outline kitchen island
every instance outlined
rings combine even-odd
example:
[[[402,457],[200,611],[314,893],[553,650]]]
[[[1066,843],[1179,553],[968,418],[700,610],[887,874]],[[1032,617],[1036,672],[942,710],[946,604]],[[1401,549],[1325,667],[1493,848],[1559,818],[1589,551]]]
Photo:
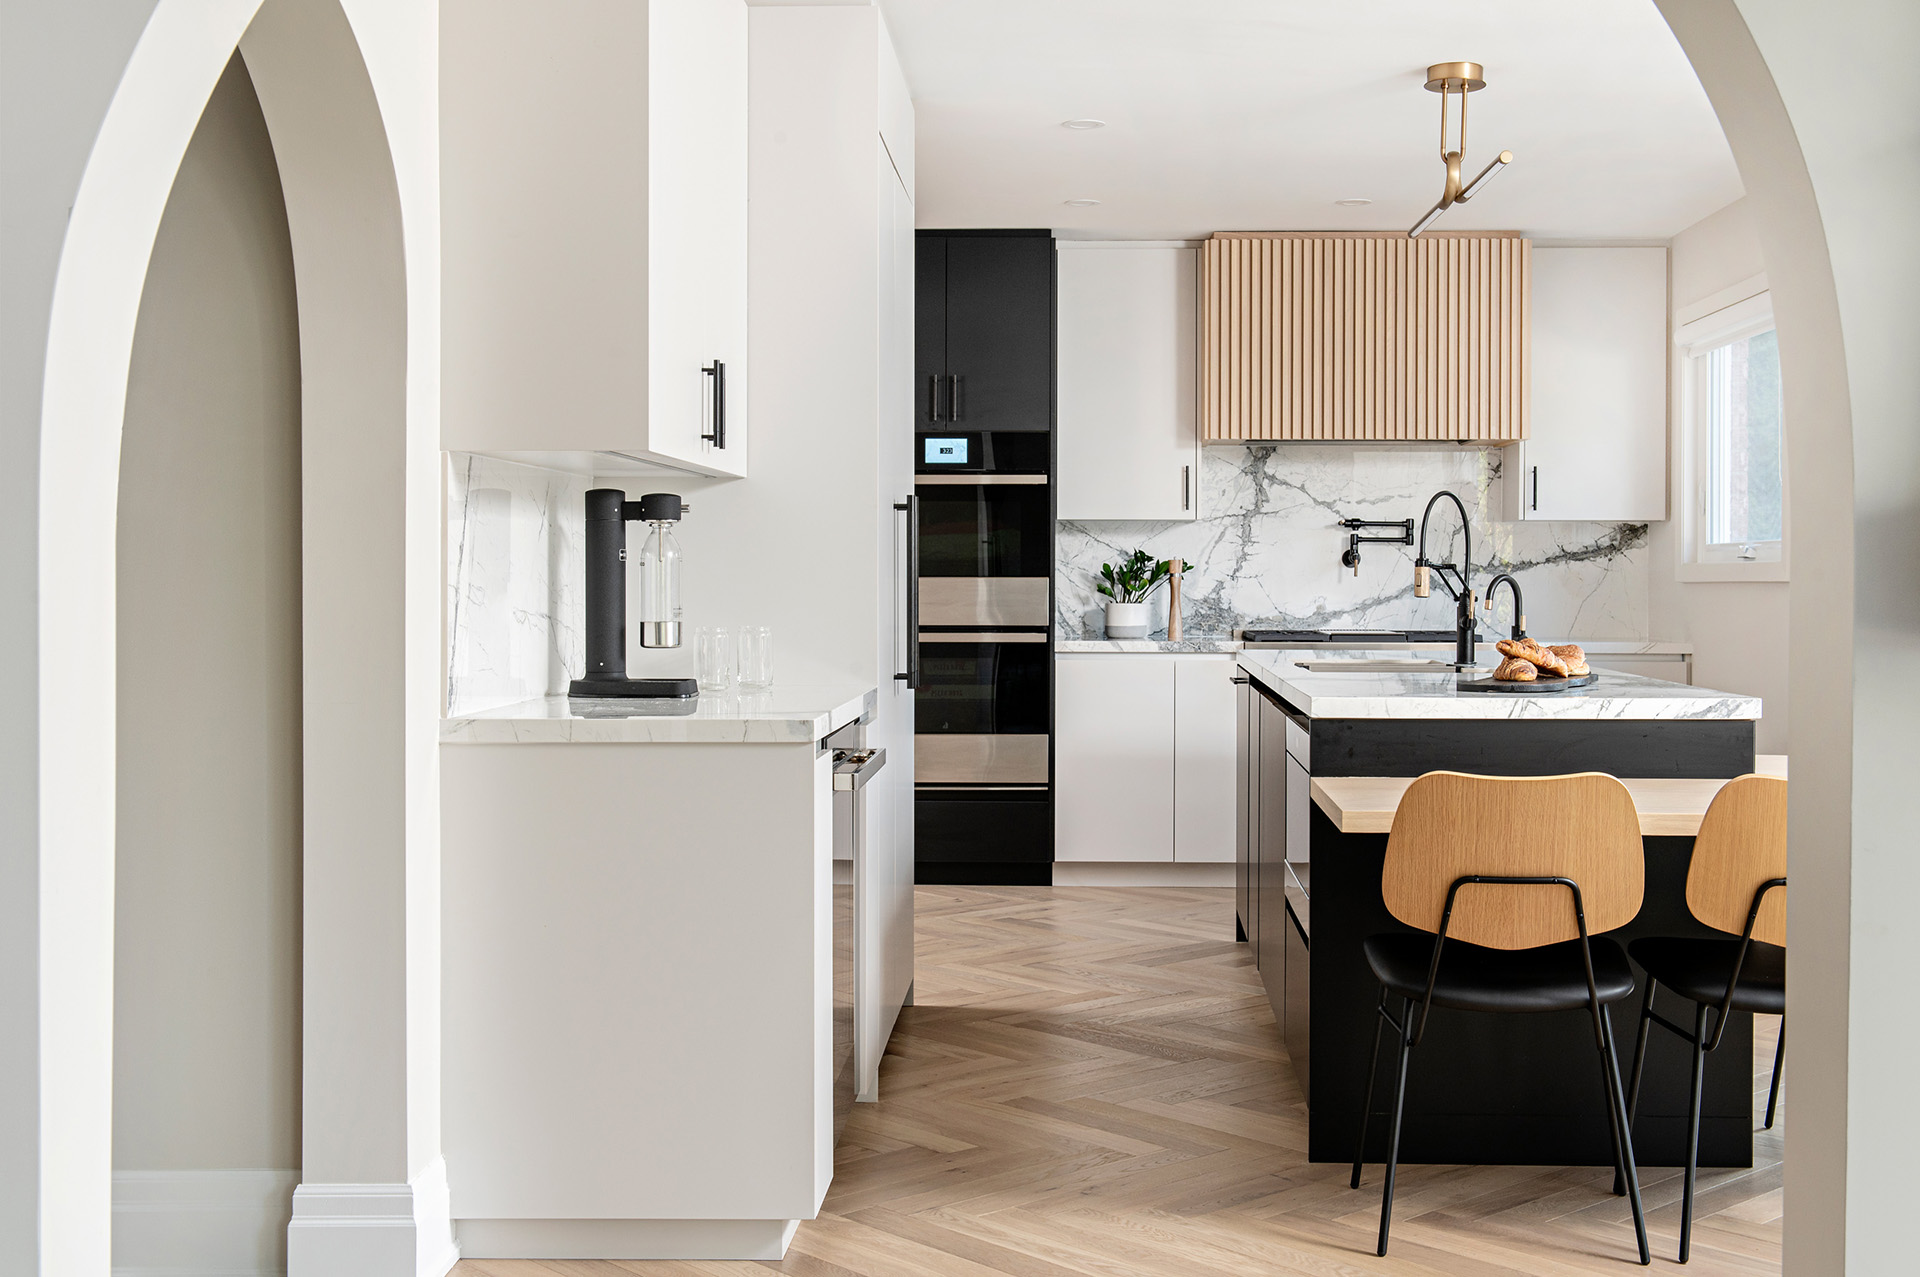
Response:
[[[1240,938],[1249,942],[1309,1107],[1309,1159],[1351,1160],[1373,1037],[1378,989],[1360,948],[1370,933],[1407,930],[1384,907],[1379,882],[1390,820],[1352,818],[1339,805],[1337,778],[1410,778],[1437,769],[1504,775],[1548,775],[1591,770],[1663,784],[1687,782],[1709,798],[1715,782],[1753,771],[1758,699],[1602,670],[1594,685],[1553,694],[1463,693],[1450,667],[1410,664],[1407,652],[1330,652],[1310,649],[1239,652],[1237,918]],[[1408,1081],[1403,1162],[1612,1165],[1612,1147],[1588,1019],[1583,1012],[1521,1017],[1436,1012]],[[1751,1018],[1735,1015],[1721,1049],[1707,1058],[1701,1141],[1702,1165],[1743,1166],[1751,1163]],[[1682,813],[1667,812],[1664,823],[1642,824],[1647,860],[1645,899],[1639,917],[1612,936],[1714,934],[1691,919],[1683,888],[1693,840]],[[1683,1162],[1688,1059],[1682,1045],[1665,1034],[1651,1041],[1634,1136],[1642,1165]],[[1384,1157],[1386,1122],[1370,1123],[1368,1160]],[[1631,1049],[1632,1016],[1615,1016],[1623,1053]]]
[[[550,697],[442,720],[443,1136],[452,1209],[463,1254],[471,1258],[780,1258],[799,1221],[816,1215],[832,1176],[835,1130],[853,1098],[876,1098],[878,1059],[912,979],[912,864],[881,853],[900,841],[877,828],[842,871],[834,856],[855,796],[836,783],[833,747],[858,747],[877,703],[876,689],[848,683],[674,701]],[[875,823],[910,816],[911,743],[862,793]]]

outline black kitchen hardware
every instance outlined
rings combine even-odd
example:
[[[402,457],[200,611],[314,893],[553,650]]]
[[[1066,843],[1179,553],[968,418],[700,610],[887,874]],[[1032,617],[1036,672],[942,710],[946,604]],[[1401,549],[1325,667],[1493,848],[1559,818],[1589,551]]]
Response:
[[[1350,529],[1349,546],[1342,554],[1341,562],[1358,576],[1358,568],[1361,561],[1361,545],[1367,543],[1409,545],[1414,543],[1413,519],[1383,521],[1349,518],[1338,521],[1337,526]],[[1394,536],[1361,535],[1361,530],[1374,528],[1395,529]]]
[[[906,683],[908,690],[917,690],[920,685],[920,658],[917,637],[920,620],[920,591],[919,584],[920,532],[917,494],[910,494],[905,503],[895,503],[894,510],[906,514],[905,594],[906,598],[906,613],[904,626],[905,670],[894,673],[894,680]]]
[[[1470,520],[1464,504],[1455,493],[1443,489],[1431,497],[1421,518],[1417,558],[1415,562],[1415,597],[1425,598],[1430,596],[1430,579],[1437,576],[1443,588],[1456,602],[1456,640],[1455,662],[1461,665],[1474,664],[1477,640],[1474,593],[1468,577],[1472,569]],[[1458,509],[1461,521],[1462,553],[1459,567],[1452,563],[1431,564],[1426,555],[1426,531],[1432,508],[1443,499],[1450,500]]]
[[[1493,611],[1494,596],[1499,586],[1504,583],[1508,586],[1513,596],[1514,618],[1511,633],[1512,640],[1525,639],[1525,618],[1521,587],[1518,581],[1511,574],[1503,572],[1494,577],[1485,591],[1484,608],[1489,613]]]
[[[678,647],[678,550],[673,550],[670,529],[690,509],[677,494],[648,493],[633,502],[619,489],[590,489],[585,495],[585,676],[570,682],[570,697],[691,698],[698,695],[697,681],[691,678],[629,678],[625,672],[626,640],[626,522],[642,521],[652,525],[647,550],[672,551],[672,562],[661,565],[660,596],[643,599],[642,642],[645,647]]]
[[[717,359],[710,366],[702,367],[702,373],[713,380],[712,411],[712,430],[708,433],[703,433],[701,437],[704,441],[711,442],[718,449],[724,449],[726,444],[725,383],[725,363]]]
[[[918,231],[916,251],[916,429],[923,433],[958,424],[974,430],[1049,432],[1053,421],[1054,359],[1054,254],[1051,232],[1046,230]]]

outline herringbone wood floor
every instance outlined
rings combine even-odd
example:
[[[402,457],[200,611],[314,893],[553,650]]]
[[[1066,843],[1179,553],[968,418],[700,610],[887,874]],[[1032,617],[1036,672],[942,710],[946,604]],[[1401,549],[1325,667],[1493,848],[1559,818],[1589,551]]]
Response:
[[[1245,946],[1233,945],[1231,890],[924,887],[918,893],[917,1005],[905,1011],[883,1067],[881,1103],[857,1106],[839,1150],[836,1177],[819,1220],[804,1223],[783,1263],[464,1260],[455,1277],[601,1277],[748,1274],[768,1269],[820,1276],[1208,1277],[1230,1274],[1586,1274],[1636,1271],[1627,1203],[1608,1193],[1610,1172],[1589,1168],[1411,1166],[1402,1170],[1390,1257],[1372,1255],[1381,1170],[1372,1166],[1360,1192],[1348,1189],[1346,1167],[1306,1164],[1303,1106]],[[1753,1170],[1703,1172],[1690,1272],[1700,1275],[1779,1272],[1782,1122],[1757,1138]],[[1671,1168],[1644,1170],[1655,1265],[1671,1265],[1678,1228],[1680,1175]],[[1755,1055],[1761,1109],[1776,1022],[1762,1019]]]

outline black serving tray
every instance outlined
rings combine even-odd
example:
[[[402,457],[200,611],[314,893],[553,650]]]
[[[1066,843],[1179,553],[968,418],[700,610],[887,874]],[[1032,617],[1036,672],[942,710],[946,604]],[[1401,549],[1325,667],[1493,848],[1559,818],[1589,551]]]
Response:
[[[1544,676],[1532,681],[1505,681],[1491,678],[1463,679],[1458,682],[1457,691],[1468,693],[1548,694],[1567,691],[1591,685],[1597,681],[1597,674],[1591,672],[1581,676],[1565,678]]]

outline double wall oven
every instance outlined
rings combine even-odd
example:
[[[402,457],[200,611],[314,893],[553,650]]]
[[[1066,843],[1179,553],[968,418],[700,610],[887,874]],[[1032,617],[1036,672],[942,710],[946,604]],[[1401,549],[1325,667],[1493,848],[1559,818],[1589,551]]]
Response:
[[[916,696],[916,838],[919,882],[1047,883],[1052,859],[1051,756],[1052,669],[1050,636],[1053,527],[1050,435],[1033,432],[951,432],[918,435],[916,487],[918,528],[918,690]]]

